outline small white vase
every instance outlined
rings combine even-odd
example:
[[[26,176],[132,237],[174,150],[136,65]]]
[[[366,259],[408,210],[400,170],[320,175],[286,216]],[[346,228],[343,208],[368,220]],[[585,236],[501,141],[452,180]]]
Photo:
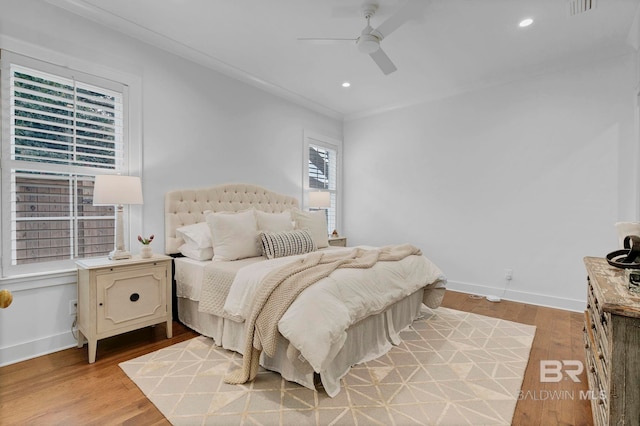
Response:
[[[150,245],[143,245],[140,254],[141,258],[151,258],[153,255],[152,249]]]

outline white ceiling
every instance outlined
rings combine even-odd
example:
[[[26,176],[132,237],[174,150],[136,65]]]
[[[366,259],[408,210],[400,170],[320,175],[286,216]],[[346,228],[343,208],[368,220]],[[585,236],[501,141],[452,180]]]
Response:
[[[596,9],[574,16],[568,14],[568,0],[414,0],[425,4],[422,15],[417,15],[383,40],[381,46],[399,70],[385,77],[368,55],[359,52],[353,43],[315,44],[298,41],[298,37],[357,37],[366,23],[358,9],[364,2],[380,4],[372,23],[374,29],[403,4],[402,0],[47,0],[52,3],[205,65],[334,116],[348,119],[413,103],[437,99],[458,93],[560,69],[565,69],[628,53],[634,49],[628,41],[640,0],[596,0]],[[518,23],[527,16],[536,20],[529,28],[519,28]],[[343,90],[341,83],[347,80],[353,85]]]

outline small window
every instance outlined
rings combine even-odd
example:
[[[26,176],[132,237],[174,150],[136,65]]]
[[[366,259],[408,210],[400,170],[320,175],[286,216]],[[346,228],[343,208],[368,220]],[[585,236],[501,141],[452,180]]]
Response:
[[[321,191],[329,193],[330,201],[330,206],[326,210],[327,217],[328,233],[339,229],[339,178],[340,152],[339,150],[340,142],[321,136],[305,134],[305,165],[304,176],[305,180],[304,185],[305,190],[304,199],[304,204],[308,209],[308,193],[314,191]]]

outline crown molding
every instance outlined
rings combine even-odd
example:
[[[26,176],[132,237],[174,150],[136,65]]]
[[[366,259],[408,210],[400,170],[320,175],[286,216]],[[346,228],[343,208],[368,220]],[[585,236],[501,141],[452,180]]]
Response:
[[[111,29],[208,68],[279,97],[334,119],[342,121],[344,118],[344,114],[313,101],[299,94],[265,80],[248,72],[224,62],[199,50],[121,17],[99,7],[87,3],[81,0],[44,0],[48,3],[87,19],[91,20]]]

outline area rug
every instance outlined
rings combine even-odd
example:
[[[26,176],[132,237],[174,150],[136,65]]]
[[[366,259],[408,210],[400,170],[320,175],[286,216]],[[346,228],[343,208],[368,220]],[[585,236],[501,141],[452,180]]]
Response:
[[[314,391],[284,380],[276,373],[262,370],[255,382],[244,385],[228,385],[222,381],[227,372],[242,365],[238,354],[216,347],[209,338],[198,337],[120,364],[122,369],[173,425],[495,425],[511,423],[536,327],[439,307],[427,313],[402,333],[402,343],[380,358],[354,367],[342,380],[342,391],[332,399],[321,390]]]

